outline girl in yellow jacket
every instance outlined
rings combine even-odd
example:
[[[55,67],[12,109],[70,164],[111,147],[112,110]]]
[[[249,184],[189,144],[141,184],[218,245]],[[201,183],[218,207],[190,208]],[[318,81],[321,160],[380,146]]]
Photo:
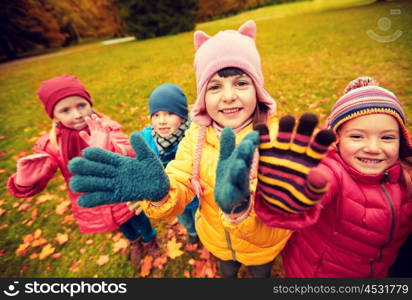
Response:
[[[256,27],[254,21],[248,21],[237,30],[225,30],[211,37],[200,31],[195,32],[194,41],[196,52],[194,63],[197,83],[197,100],[191,112],[192,124],[179,145],[175,160],[171,162],[164,171],[157,157],[144,143],[139,133],[131,134],[131,143],[137,154],[136,160],[93,148],[86,149],[84,157],[72,160],[69,167],[72,172],[78,175],[71,180],[71,187],[76,191],[86,193],[79,198],[80,206],[91,207],[108,203],[138,200],[147,215],[152,218],[173,218],[182,213],[186,205],[197,195],[200,203],[195,219],[196,230],[203,245],[218,259],[223,277],[236,277],[241,264],[246,265],[252,277],[270,277],[272,262],[283,248],[291,234],[290,230],[267,227],[256,215],[253,209],[254,195],[256,191],[258,155],[253,155],[259,141],[258,133],[252,129],[256,124],[263,123],[269,126],[271,138],[277,131],[277,119],[273,116],[276,106],[274,101],[263,88],[263,78],[259,55],[255,45]]]

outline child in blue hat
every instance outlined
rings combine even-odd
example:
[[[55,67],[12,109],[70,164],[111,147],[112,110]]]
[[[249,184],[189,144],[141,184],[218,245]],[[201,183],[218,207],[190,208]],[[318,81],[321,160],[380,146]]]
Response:
[[[179,143],[185,135],[185,131],[189,128],[190,122],[188,118],[187,100],[185,95],[181,88],[175,84],[169,83],[161,85],[154,89],[149,98],[149,109],[151,120],[151,124],[142,130],[141,133],[144,139],[150,147],[159,157],[165,168],[169,162],[175,158]],[[178,216],[178,220],[181,225],[185,227],[188,233],[188,239],[189,243],[197,243],[198,237],[195,228],[194,216],[199,204],[198,198],[196,196],[185,208],[184,212]]]

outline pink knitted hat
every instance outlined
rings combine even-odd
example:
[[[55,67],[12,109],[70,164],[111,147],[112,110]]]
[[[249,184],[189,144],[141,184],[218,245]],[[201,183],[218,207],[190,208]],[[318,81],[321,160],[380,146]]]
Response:
[[[196,31],[194,34],[194,44],[197,51],[195,56],[194,63],[197,85],[197,99],[190,113],[192,121],[202,126],[206,126],[210,125],[212,120],[206,111],[205,100],[206,87],[211,77],[218,71],[224,68],[233,67],[241,69],[253,80],[257,94],[257,101],[267,105],[269,114],[276,112],[276,104],[274,100],[263,87],[264,81],[261,69],[261,64],[260,57],[255,45],[256,31],[256,25],[254,21],[249,20],[240,27],[238,31],[232,30],[221,31],[215,35],[211,37],[202,31]]]
[[[37,91],[37,95],[42,102],[46,111],[50,118],[53,118],[53,114],[54,106],[61,100],[67,97],[74,96],[78,96],[83,98],[93,105],[90,95],[82,83],[76,77],[71,75],[64,74],[42,82],[40,87]]]

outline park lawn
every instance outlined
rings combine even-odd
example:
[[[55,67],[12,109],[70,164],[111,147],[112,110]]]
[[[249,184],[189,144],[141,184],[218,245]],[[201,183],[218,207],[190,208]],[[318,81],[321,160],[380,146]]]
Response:
[[[6,180],[15,170],[16,157],[29,153],[36,139],[49,130],[51,122],[46,116],[36,96],[35,92],[41,81],[63,73],[74,74],[83,81],[93,97],[96,110],[107,115],[122,124],[125,133],[129,134],[134,130],[140,130],[148,124],[147,99],[153,88],[164,82],[178,83],[187,94],[190,104],[194,102],[196,90],[192,64],[194,55],[193,31],[177,35],[108,46],[97,44],[87,47],[74,47],[75,51],[0,65],[1,120],[0,125],[0,173],[2,185],[0,189],[0,277],[140,277],[140,273],[132,269],[127,257],[127,249],[122,248],[116,253],[114,247],[119,246],[119,236],[115,232],[92,235],[81,234],[72,219],[66,202],[64,182],[60,176],[51,181],[44,192],[30,199],[16,199],[10,196],[5,187]],[[324,1],[302,2],[262,8],[220,20],[199,24],[197,28],[209,34],[228,28],[236,29],[245,21],[251,18],[257,22],[257,45],[261,54],[266,89],[277,100],[279,114],[291,113],[297,116],[306,111],[317,113],[323,122],[331,106],[349,81],[361,75],[372,75],[381,85],[394,91],[402,101],[408,116],[412,117],[412,35],[412,3],[405,1],[393,1],[381,4],[364,1]],[[161,268],[155,268],[147,275],[153,277],[191,277],[198,261],[205,260],[204,253],[194,250],[185,250],[185,236],[177,225],[170,225],[170,221],[154,221],[165,253],[167,241],[174,236],[182,245],[183,255],[169,259]],[[402,35],[392,43],[382,43],[367,37],[368,29],[382,36],[388,36],[400,29]],[[386,17],[391,20],[391,27],[385,31],[378,27],[378,21]],[[282,276],[281,265],[279,261],[274,268],[274,276]],[[391,15],[391,9],[397,9],[400,14]],[[27,250],[22,246],[26,237]]]

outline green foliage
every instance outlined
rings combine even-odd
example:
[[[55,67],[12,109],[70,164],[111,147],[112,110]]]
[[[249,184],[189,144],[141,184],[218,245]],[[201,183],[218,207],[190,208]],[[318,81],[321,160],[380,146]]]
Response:
[[[156,1],[134,0],[119,0],[118,2],[121,8],[120,13],[126,25],[127,31],[139,39],[143,39],[150,38],[192,30],[195,26],[196,16],[196,10],[197,0],[162,0]]]

